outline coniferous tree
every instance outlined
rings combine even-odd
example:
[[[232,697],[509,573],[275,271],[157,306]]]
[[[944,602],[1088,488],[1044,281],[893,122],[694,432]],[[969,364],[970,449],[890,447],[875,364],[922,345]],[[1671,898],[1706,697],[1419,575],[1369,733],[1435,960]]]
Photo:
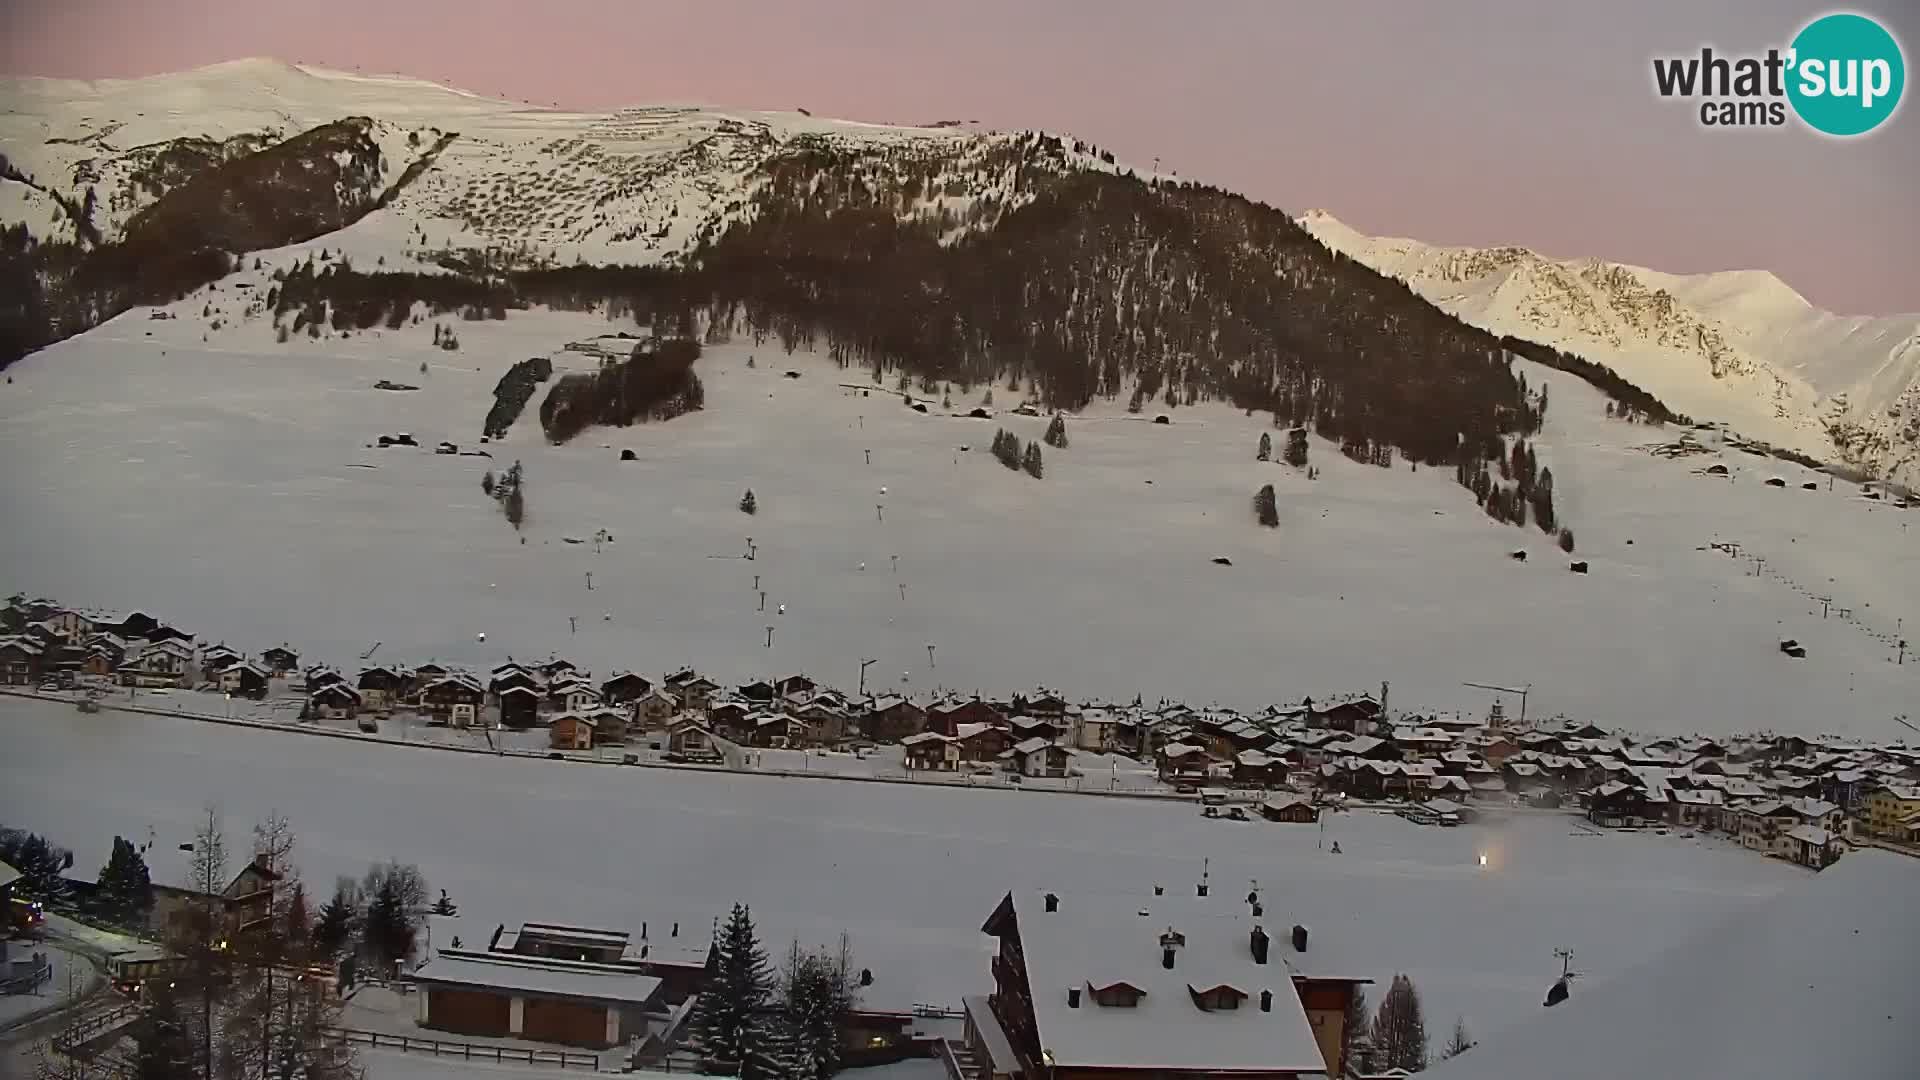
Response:
[[[1371,1052],[1371,1020],[1366,994],[1362,986],[1355,984],[1344,1018],[1342,1033],[1342,1075],[1372,1071],[1369,1063],[1358,1061],[1362,1047]]]
[[[522,490],[519,486],[514,486],[503,501],[503,507],[505,515],[511,524],[517,529],[521,527],[525,518],[525,502]]]
[[[351,878],[341,878],[332,897],[320,910],[311,930],[311,937],[315,954],[324,960],[331,960],[344,952],[351,939],[359,919],[358,888]]]
[[[1000,428],[996,433],[992,446],[992,453],[1007,469],[1019,471],[1024,465],[1022,445],[1018,437]]]
[[[491,470],[487,470],[483,475],[481,485],[484,493],[491,497],[494,494],[496,483],[494,476]]]
[[[757,502],[752,490],[748,488],[739,503],[739,510],[749,515],[757,514]]]
[[[1288,441],[1285,453],[1285,464],[1296,467],[1305,467],[1308,463],[1308,441],[1306,428],[1298,427],[1290,430],[1288,434]]]
[[[1263,432],[1259,440],[1256,455],[1256,461],[1267,462],[1271,460],[1272,452],[1272,441],[1269,433]]]
[[[17,829],[0,829],[0,859],[13,867],[21,876],[14,893],[21,898],[51,904],[64,900],[70,891],[64,874],[72,864],[72,854],[37,834]]]
[[[753,1041],[755,1018],[773,990],[773,975],[765,953],[756,936],[749,909],[736,902],[715,943],[715,971],[702,1001],[707,1007],[701,1036],[707,1057],[725,1066],[742,1066]]]
[[[801,1077],[798,1038],[791,1019],[783,1009],[756,1016],[744,1058],[739,1065],[741,1080],[797,1080]]]
[[[1043,437],[1045,443],[1058,449],[1067,448],[1068,439],[1063,416],[1057,412],[1053,417]]]
[[[133,1080],[180,1080],[194,1075],[194,1051],[193,1042],[171,984],[155,980],[145,1017],[135,1026]]]
[[[370,869],[362,885],[366,905],[361,933],[361,943],[369,958],[387,972],[397,971],[412,955],[417,932],[427,908],[427,886],[417,867],[390,861]]]
[[[144,923],[155,901],[149,870],[139,849],[123,837],[115,836],[112,854],[97,878],[96,901],[100,910],[108,919],[121,925],[136,926]]]
[[[1463,1017],[1457,1017],[1453,1030],[1448,1042],[1441,1052],[1439,1060],[1446,1060],[1457,1056],[1472,1048],[1475,1044],[1465,1023]]]
[[[790,950],[782,977],[782,1008],[796,1040],[796,1061],[795,1080],[825,1080],[839,1071],[842,1061],[842,1035],[848,1014],[855,1006],[858,992],[848,940],[843,935],[837,952],[801,950],[796,942]]]
[[[1429,1059],[1429,1045],[1419,993],[1406,974],[1397,973],[1374,1018],[1371,1032],[1375,1048],[1377,1065],[1384,1069],[1400,1068],[1416,1073],[1425,1068]]]
[[[1042,454],[1039,443],[1028,443],[1022,461],[1022,468],[1030,475],[1035,478],[1043,478],[1043,467]]]
[[[1262,486],[1253,498],[1253,506],[1257,519],[1261,525],[1272,528],[1279,524],[1276,495],[1272,484]]]

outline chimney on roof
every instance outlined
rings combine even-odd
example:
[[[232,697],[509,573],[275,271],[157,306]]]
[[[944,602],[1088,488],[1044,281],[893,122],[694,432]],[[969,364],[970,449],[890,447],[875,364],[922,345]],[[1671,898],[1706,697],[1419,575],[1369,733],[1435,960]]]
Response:
[[[1272,1012],[1273,992],[1269,989],[1263,989],[1260,998],[1260,1007],[1262,1012]]]
[[[1044,910],[1048,913],[1053,913],[1058,911],[1059,899],[1057,895],[1050,892],[1044,895]]]
[[[1170,971],[1174,968],[1177,951],[1184,945],[1184,936],[1176,931],[1170,926],[1166,932],[1160,936],[1159,940],[1162,950],[1162,967]]]
[[[1251,907],[1251,915],[1256,918],[1263,916],[1263,907],[1260,903],[1256,902]]]
[[[1069,1008],[1076,1009],[1080,1007],[1081,995],[1081,988],[1077,986],[1068,988],[1068,1002]]]
[[[1156,896],[1160,896],[1164,894],[1164,887],[1157,884],[1153,888],[1153,894]]]
[[[676,920],[672,925],[670,935],[672,937],[677,937],[679,928],[679,924]]]
[[[1255,926],[1251,932],[1250,943],[1252,958],[1256,964],[1265,965],[1268,961],[1270,942],[1269,936],[1261,926]]]
[[[1308,929],[1302,925],[1297,924],[1292,927],[1292,944],[1296,952],[1303,953],[1307,952],[1308,938]]]

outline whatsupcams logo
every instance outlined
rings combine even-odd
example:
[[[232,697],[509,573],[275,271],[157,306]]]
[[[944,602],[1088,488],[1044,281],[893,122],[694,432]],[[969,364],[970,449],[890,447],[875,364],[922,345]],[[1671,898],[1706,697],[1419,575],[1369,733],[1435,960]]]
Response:
[[[1904,91],[1905,61],[1899,43],[1883,25],[1868,17],[1850,12],[1820,16],[1801,29],[1785,49],[1770,48],[1761,56],[1726,56],[1704,46],[1697,55],[1653,59],[1654,85],[1660,97],[1697,100],[1699,122],[1706,127],[1776,127],[1786,125],[1790,114],[1821,134],[1842,137],[1864,135],[1884,125],[1896,112]]]

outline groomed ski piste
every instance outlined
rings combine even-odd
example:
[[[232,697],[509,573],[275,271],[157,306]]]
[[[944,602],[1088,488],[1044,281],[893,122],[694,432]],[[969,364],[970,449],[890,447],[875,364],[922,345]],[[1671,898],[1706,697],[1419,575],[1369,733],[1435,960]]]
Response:
[[[1149,895],[1154,885],[1190,894],[1205,874],[1221,904],[1237,904],[1254,881],[1281,925],[1307,924],[1328,961],[1384,984],[1401,970],[1416,979],[1436,1028],[1462,1013],[1478,1035],[1533,1016],[1559,967],[1552,950],[1570,947],[1594,984],[1807,877],[1807,871],[1709,839],[1598,832],[1561,813],[1514,813],[1505,823],[1430,830],[1383,813],[1330,813],[1325,827],[1207,820],[1191,804],[578,766],[313,739],[112,710],[85,716],[64,705],[0,697],[0,739],[6,747],[0,821],[42,832],[76,850],[76,864],[102,861],[115,833],[170,846],[191,839],[195,819],[216,799],[232,844],[243,844],[253,821],[277,809],[298,831],[298,863],[311,892],[387,858],[413,862],[459,904],[462,922],[545,921],[579,925],[703,925],[736,901],[749,903],[767,941],[825,944],[848,932],[858,963],[876,975],[866,999],[873,1008],[948,1003],[989,990],[992,943],[978,928],[1008,888],[1046,888],[1066,895]]]
[[[1129,415],[1115,402],[1067,418],[1068,449],[1045,448],[1044,480],[1003,469],[986,451],[997,427],[1037,440],[1048,419],[1009,414],[1025,394],[995,385],[992,421],[946,415],[937,390],[921,415],[864,373],[768,342],[709,345],[698,365],[706,409],[665,423],[591,430],[558,448],[541,437],[535,398],[504,440],[476,445],[498,376],[519,359],[553,355],[557,372],[593,370],[599,358],[563,346],[635,328],[594,315],[531,310],[497,321],[450,320],[461,348],[435,349],[430,324],[276,343],[265,318],[235,316],[299,252],[285,251],[154,318],[141,308],[17,364],[0,400],[5,587],[91,609],[143,610],[249,653],[287,641],[306,659],[350,666],[377,640],[382,660],[487,665],[560,653],[599,674],[695,667],[724,683],[801,671],[851,692],[866,658],[869,691],[1009,693],[1044,686],[1078,700],[1170,699],[1244,707],[1390,688],[1393,707],[1484,713],[1490,698],[1464,681],[1532,687],[1529,712],[1663,734],[1775,731],[1889,742],[1908,735],[1893,719],[1920,700],[1920,664],[1897,648],[1920,612],[1919,514],[1788,462],[1742,453],[1699,431],[1703,453],[1666,459],[1647,452],[1685,433],[1607,419],[1602,396],[1565,374],[1529,367],[1529,384],[1551,387],[1547,428],[1531,445],[1555,475],[1557,511],[1578,538],[1570,557],[1538,530],[1491,523],[1447,470],[1364,467],[1315,438],[1306,472],[1254,457],[1270,418],[1208,404]],[[527,523],[516,533],[480,483],[519,459],[526,469]],[[1267,482],[1276,487],[1280,527],[1260,528],[1248,501]],[[979,405],[988,387],[952,388],[954,414]],[[377,436],[404,430],[422,446],[378,449]],[[433,454],[442,439],[491,458]],[[1781,654],[1789,637],[1807,648],[1804,660]],[[232,320],[209,331],[209,305]],[[759,513],[737,509],[750,488]]]

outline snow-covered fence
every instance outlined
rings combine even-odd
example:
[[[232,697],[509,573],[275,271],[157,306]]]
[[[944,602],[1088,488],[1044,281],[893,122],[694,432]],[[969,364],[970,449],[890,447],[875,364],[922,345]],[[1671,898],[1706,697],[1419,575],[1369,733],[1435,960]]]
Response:
[[[599,1071],[599,1057],[591,1053],[511,1047],[448,1041],[338,1027],[328,1034],[336,1041],[379,1049],[424,1053],[434,1056],[500,1063],[515,1063],[592,1071]]]

